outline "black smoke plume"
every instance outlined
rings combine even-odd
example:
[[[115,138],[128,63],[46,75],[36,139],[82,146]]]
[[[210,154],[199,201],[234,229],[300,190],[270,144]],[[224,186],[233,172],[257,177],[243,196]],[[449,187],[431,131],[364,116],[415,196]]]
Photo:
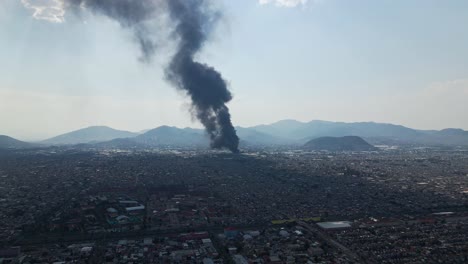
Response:
[[[141,50],[143,61],[150,61],[155,52],[156,44],[150,34],[147,21],[152,19],[158,14],[167,14],[173,27],[174,35],[178,42],[175,54],[166,69],[166,79],[179,89],[186,92],[191,97],[193,114],[204,126],[211,140],[211,148],[226,148],[234,152],[238,152],[239,139],[232,124],[229,110],[226,104],[233,98],[223,77],[214,68],[195,60],[195,57],[203,47],[219,14],[212,6],[210,0],[64,0],[67,6],[73,8],[88,9],[97,14],[102,14],[119,22],[121,26],[132,30]]]
[[[156,51],[156,42],[151,38],[150,31],[146,22],[154,17],[162,2],[157,0],[64,0],[65,7],[74,10],[72,11],[88,10],[95,14],[104,15],[116,21],[124,28],[132,30],[136,41],[139,45],[142,53],[140,60],[148,63]]]

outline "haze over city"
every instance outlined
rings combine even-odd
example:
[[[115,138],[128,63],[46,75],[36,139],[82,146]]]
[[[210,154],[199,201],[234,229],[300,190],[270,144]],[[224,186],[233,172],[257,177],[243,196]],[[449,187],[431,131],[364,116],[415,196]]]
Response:
[[[233,95],[233,100],[229,103],[233,124],[244,127],[275,122],[282,119],[343,121],[347,122],[368,121],[399,124],[418,129],[468,128],[468,32],[467,1],[408,1],[344,1],[332,0],[310,1],[242,1],[216,1],[223,15],[196,59],[213,66],[221,73]],[[5,0],[0,3],[0,37],[0,53],[2,68],[0,75],[0,133],[25,140],[38,140],[93,125],[105,125],[124,130],[139,131],[163,125],[172,125],[180,127],[202,127],[189,113],[190,101],[184,93],[175,89],[164,78],[164,67],[174,50],[167,31],[150,32],[161,39],[151,62],[141,62],[139,47],[135,43],[131,30],[121,27],[118,22],[96,13],[82,13],[78,15],[64,10],[60,0]]]

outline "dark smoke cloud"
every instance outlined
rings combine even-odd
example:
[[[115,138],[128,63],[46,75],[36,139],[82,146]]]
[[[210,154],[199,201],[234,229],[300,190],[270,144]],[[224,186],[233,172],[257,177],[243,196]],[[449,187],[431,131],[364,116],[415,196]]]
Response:
[[[229,110],[226,104],[233,98],[223,77],[214,68],[202,63],[195,61],[195,57],[204,45],[219,14],[212,8],[210,0],[65,0],[68,7],[76,9],[80,8],[89,9],[94,13],[104,15],[119,22],[121,26],[132,30],[141,49],[143,61],[150,61],[155,52],[157,46],[151,35],[146,21],[150,20],[158,14],[168,13],[178,44],[175,54],[166,69],[166,77],[172,84],[189,95],[192,101],[192,110],[194,115],[204,126],[211,139],[211,148],[226,148],[234,152],[238,152],[239,139],[232,124]]]
[[[166,71],[167,77],[176,87],[187,92],[191,97],[195,114],[205,127],[211,139],[212,148],[227,148],[234,152],[238,151],[239,139],[232,124],[229,110],[226,104],[232,99],[232,95],[228,89],[225,81],[222,77],[220,73],[210,66],[195,61],[194,56],[202,47],[206,40],[210,27],[209,22],[216,19],[210,11],[206,0],[168,0],[168,11],[173,21],[176,21],[175,33],[180,39],[178,49]]]
[[[95,14],[104,15],[118,22],[121,26],[132,30],[136,41],[139,45],[142,53],[140,60],[144,62],[149,62],[156,51],[156,43],[151,39],[150,31],[145,23],[148,20],[154,16],[158,8],[158,1],[152,0],[64,0],[66,7],[67,7],[76,11],[83,9],[89,10]]]

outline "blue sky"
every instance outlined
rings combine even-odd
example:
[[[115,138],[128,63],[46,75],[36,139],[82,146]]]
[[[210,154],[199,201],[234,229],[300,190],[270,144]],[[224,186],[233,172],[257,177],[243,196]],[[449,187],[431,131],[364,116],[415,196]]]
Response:
[[[306,121],[317,119],[335,121],[372,121],[402,124],[413,128],[434,129],[453,127],[468,129],[468,2],[463,0],[337,0],[291,1],[223,0],[220,4],[225,16],[198,59],[219,69],[228,82],[235,97],[229,105],[236,125],[247,126],[290,118]],[[0,133],[24,139],[40,139],[91,125],[106,125],[121,129],[136,131],[164,125],[200,127],[188,114],[189,104],[187,98],[164,81],[162,70],[170,49],[170,43],[159,48],[154,63],[148,65],[138,62],[138,46],[133,43],[131,34],[113,21],[89,14],[79,17],[61,13],[60,9],[37,9],[54,6],[55,0],[1,0],[0,5],[0,121]]]

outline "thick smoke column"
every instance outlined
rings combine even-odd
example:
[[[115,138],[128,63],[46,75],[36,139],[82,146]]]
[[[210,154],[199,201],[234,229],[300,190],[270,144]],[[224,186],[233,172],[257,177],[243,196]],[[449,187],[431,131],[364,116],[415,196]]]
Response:
[[[66,5],[71,8],[83,8],[109,17],[119,22],[121,26],[132,30],[137,41],[141,47],[143,61],[150,61],[155,51],[156,44],[149,32],[148,20],[161,13],[168,13],[171,23],[174,27],[174,35],[179,42],[174,56],[166,69],[166,78],[179,89],[186,92],[191,97],[193,114],[201,121],[210,137],[212,148],[226,148],[234,152],[238,152],[239,139],[232,124],[229,110],[226,104],[233,98],[223,77],[213,68],[205,64],[195,61],[195,57],[205,43],[215,20],[217,13],[212,10],[209,0],[64,0]]]
[[[227,148],[234,152],[238,152],[239,139],[232,124],[228,107],[226,105],[232,98],[231,92],[227,89],[227,85],[220,73],[210,66],[195,61],[194,57],[202,47],[206,40],[210,25],[209,24],[213,18],[210,13],[205,0],[168,0],[168,9],[172,20],[177,22],[175,32],[180,39],[178,50],[172,60],[167,70],[167,77],[174,85],[188,93],[192,99],[193,109],[194,113],[204,126],[211,139],[212,148]]]

